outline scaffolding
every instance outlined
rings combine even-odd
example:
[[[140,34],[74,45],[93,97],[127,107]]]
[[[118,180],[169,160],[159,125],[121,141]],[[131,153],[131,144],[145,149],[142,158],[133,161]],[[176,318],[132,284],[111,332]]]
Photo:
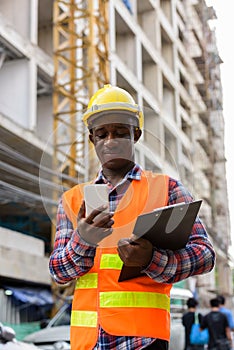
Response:
[[[82,120],[82,112],[87,106],[88,101],[97,89],[109,82],[108,39],[108,2],[104,0],[99,0],[95,1],[91,0],[55,0],[53,14],[54,67],[55,69],[54,82],[53,102],[54,118],[54,153],[53,157],[54,169],[70,176],[74,181],[66,182],[66,186],[71,187],[75,183],[86,180],[92,175],[91,158],[84,155],[90,154],[88,141],[85,137],[85,132]],[[53,225],[51,241],[53,245],[54,240],[55,229]],[[53,200],[58,199],[58,192],[54,191]],[[54,182],[58,181],[55,177]]]

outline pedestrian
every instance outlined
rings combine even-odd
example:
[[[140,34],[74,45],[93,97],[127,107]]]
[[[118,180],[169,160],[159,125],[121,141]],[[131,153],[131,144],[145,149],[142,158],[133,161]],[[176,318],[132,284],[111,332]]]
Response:
[[[209,333],[209,337],[208,350],[228,350],[232,349],[232,345],[231,332],[226,315],[219,311],[219,300],[217,297],[210,300],[210,304],[211,310],[208,314],[204,316],[200,325],[201,329],[208,328]]]
[[[234,331],[234,324],[233,315],[230,309],[226,308],[225,305],[226,300],[224,296],[222,295],[218,295],[217,297],[219,301],[220,305],[219,306],[219,311],[220,311],[225,314],[228,320],[228,323],[231,330]]]
[[[50,272],[55,281],[61,285],[77,279],[74,295],[71,318],[71,350],[94,349],[123,349],[128,350],[151,349],[163,350],[168,348],[170,336],[170,291],[172,284],[192,276],[207,273],[213,269],[215,261],[215,253],[204,226],[198,216],[195,222],[187,246],[177,251],[163,250],[153,246],[148,240],[141,238],[134,240],[131,234],[134,222],[139,214],[150,211],[155,208],[180,202],[193,202],[192,196],[180,181],[163,174],[154,174],[141,168],[135,161],[135,153],[134,144],[141,138],[143,123],[143,112],[126,90],[108,84],[96,92],[89,102],[88,108],[82,117],[89,130],[89,139],[93,145],[101,164],[97,177],[91,181],[96,184],[108,184],[110,213],[105,212],[107,208],[103,206],[86,216],[83,195],[83,184],[78,185],[64,193],[58,207],[56,236],[53,250],[50,257]],[[141,267],[142,276],[118,283],[118,277],[123,263],[130,267]]]
[[[204,345],[195,345],[191,344],[190,339],[190,337],[192,326],[195,322],[195,315],[198,304],[198,301],[194,298],[192,297],[187,300],[187,303],[188,311],[182,315],[182,323],[185,329],[185,345],[184,349],[187,350],[204,350]],[[202,315],[201,313],[197,313],[198,320],[200,325],[202,319]]]

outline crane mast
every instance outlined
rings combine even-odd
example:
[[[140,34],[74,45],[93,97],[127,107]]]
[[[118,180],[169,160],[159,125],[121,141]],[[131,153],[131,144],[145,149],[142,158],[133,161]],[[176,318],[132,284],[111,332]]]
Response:
[[[85,135],[85,130],[82,121],[82,114],[90,98],[98,88],[109,82],[108,34],[109,30],[108,21],[108,1],[102,0],[54,0],[53,17],[54,70],[53,99],[53,147],[54,145],[53,163],[54,169],[61,174],[62,181],[61,188],[70,187],[79,182],[87,181],[92,174],[92,152],[89,151],[90,146]],[[51,239],[52,245],[55,237],[55,225],[52,225]],[[54,193],[54,200],[60,199],[58,191]],[[58,287],[52,286],[56,294],[58,294]],[[59,181],[58,177],[53,179],[56,183]],[[53,213],[54,223],[56,213]]]

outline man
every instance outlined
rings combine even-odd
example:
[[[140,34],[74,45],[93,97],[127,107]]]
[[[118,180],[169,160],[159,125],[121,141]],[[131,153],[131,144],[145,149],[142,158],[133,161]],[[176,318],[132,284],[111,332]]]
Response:
[[[190,298],[187,300],[187,304],[188,310],[182,317],[182,323],[185,328],[185,350],[202,350],[204,349],[204,345],[192,345],[190,342],[190,335],[192,327],[192,326],[195,322],[195,315],[196,309],[198,305],[198,301],[194,298]],[[198,320],[200,325],[202,318],[202,316],[199,312],[198,316]]]
[[[83,119],[89,130],[89,138],[94,147],[101,164],[97,177],[92,182],[98,184],[106,183],[108,187],[110,212],[106,213],[106,206],[96,209],[86,216],[83,195],[84,184],[77,185],[63,194],[58,208],[56,237],[53,251],[50,258],[50,273],[57,283],[65,284],[70,281],[77,279],[74,295],[71,319],[71,350],[92,349],[127,349],[131,350],[148,349],[167,350],[170,336],[170,291],[172,284],[194,275],[207,273],[213,269],[215,261],[215,254],[202,222],[197,218],[187,245],[184,249],[175,251],[159,249],[143,238],[135,239],[131,234],[137,216],[159,207],[180,202],[191,202],[193,198],[180,182],[165,175],[144,171],[134,160],[134,145],[141,136],[143,124],[143,113],[128,92],[118,87],[107,85],[98,90],[91,99]],[[123,262],[127,266],[142,268],[142,276],[122,282],[117,282]]]
[[[219,306],[219,311],[225,314],[228,320],[228,323],[231,330],[234,331],[234,323],[233,316],[231,310],[229,310],[229,309],[225,307],[225,303],[226,301],[224,296],[222,295],[218,295],[218,297],[217,297],[219,301],[220,305]]]
[[[202,330],[203,329],[208,328],[209,334],[209,338],[208,349],[226,350],[230,350],[232,347],[231,331],[229,327],[227,318],[224,314],[219,311],[219,298],[214,298],[210,300],[211,311],[202,319],[202,321],[200,326]]]

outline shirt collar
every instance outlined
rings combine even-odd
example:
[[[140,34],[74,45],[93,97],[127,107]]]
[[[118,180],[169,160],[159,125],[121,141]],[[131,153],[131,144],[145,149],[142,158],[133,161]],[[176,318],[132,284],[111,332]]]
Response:
[[[141,178],[142,171],[143,171],[140,165],[136,164],[135,164],[131,170],[126,174],[124,178],[125,180],[129,179],[136,180],[140,180]],[[106,183],[107,181],[103,173],[103,171],[104,170],[100,169],[96,178],[94,181],[94,183]]]

